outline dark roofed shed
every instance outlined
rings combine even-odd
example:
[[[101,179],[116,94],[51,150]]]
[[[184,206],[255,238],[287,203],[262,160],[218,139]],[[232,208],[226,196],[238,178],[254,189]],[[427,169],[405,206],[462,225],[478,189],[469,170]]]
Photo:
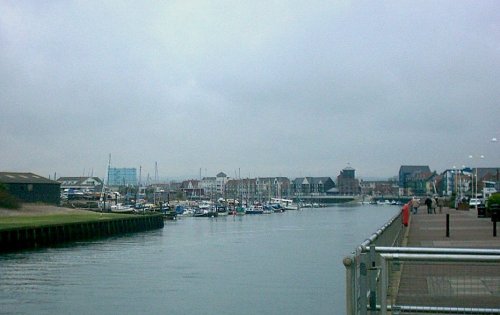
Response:
[[[10,193],[19,199],[24,202],[39,202],[49,204],[59,205],[60,201],[60,183],[32,173],[2,172],[0,172],[0,183],[4,184]]]

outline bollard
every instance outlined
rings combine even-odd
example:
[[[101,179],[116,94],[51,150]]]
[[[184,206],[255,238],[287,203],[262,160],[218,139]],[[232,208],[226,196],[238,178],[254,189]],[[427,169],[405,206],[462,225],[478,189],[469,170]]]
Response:
[[[450,236],[449,223],[449,214],[446,214],[446,237],[449,237]]]
[[[493,237],[496,237],[497,235],[497,231],[496,224],[499,218],[499,213],[497,211],[493,211],[492,215],[491,220],[493,223]]]

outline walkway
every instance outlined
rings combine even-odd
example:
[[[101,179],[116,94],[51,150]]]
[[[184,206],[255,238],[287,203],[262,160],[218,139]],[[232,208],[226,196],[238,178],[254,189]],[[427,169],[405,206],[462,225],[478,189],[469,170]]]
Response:
[[[498,266],[479,264],[475,265],[467,264],[455,265],[448,263],[440,264],[404,263],[399,289],[396,299],[396,305],[459,307],[500,308],[500,270]],[[500,235],[493,238],[493,224],[490,218],[478,218],[475,208],[467,211],[444,208],[442,213],[428,214],[425,207],[420,207],[417,215],[411,215],[410,227],[406,246],[411,247],[485,248],[500,249]],[[446,214],[450,214],[450,236],[446,237]],[[500,233],[500,222],[497,227]]]
[[[498,232],[497,237],[493,237],[493,224],[490,218],[478,218],[475,208],[467,211],[444,208],[441,214],[437,208],[437,214],[428,215],[425,207],[420,207],[417,215],[411,215],[410,229],[409,233],[407,246],[412,247],[447,247],[470,248],[495,248],[500,249],[500,223],[497,223]],[[446,238],[446,214],[450,214],[450,236]]]

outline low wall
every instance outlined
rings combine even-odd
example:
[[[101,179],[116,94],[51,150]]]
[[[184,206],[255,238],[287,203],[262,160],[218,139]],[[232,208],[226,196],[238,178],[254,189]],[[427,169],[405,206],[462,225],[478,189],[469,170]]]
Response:
[[[122,234],[150,230],[164,227],[163,215],[147,215],[128,218],[124,218],[101,221],[95,221],[53,225],[47,225],[39,227],[19,228],[9,229],[0,231],[0,252],[5,252],[31,248],[45,247],[66,242],[88,239],[105,237]]]

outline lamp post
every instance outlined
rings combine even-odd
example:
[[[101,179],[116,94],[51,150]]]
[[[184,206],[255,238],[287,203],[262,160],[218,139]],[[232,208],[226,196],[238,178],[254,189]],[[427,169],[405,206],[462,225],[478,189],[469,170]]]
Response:
[[[474,199],[477,199],[478,186],[478,177],[477,170],[478,172],[478,167],[476,164],[475,170],[476,171],[472,173],[472,177],[473,181],[472,180],[471,186],[472,192]],[[477,212],[478,203],[477,205],[477,200],[475,202],[475,208]],[[480,155],[478,156],[480,159],[484,159],[484,155]],[[475,159],[473,155],[469,155],[470,160],[471,159]],[[475,178],[475,194],[474,191],[474,176]]]
[[[456,199],[458,195],[457,188],[458,187],[457,184],[457,179],[456,166],[453,166],[453,172],[452,170],[453,175],[453,179],[455,195],[455,199]]]
[[[499,189],[497,188],[499,185],[499,171],[497,167],[497,176],[495,186],[495,188]],[[498,141],[496,137],[492,137],[491,142],[493,143],[497,143]]]

